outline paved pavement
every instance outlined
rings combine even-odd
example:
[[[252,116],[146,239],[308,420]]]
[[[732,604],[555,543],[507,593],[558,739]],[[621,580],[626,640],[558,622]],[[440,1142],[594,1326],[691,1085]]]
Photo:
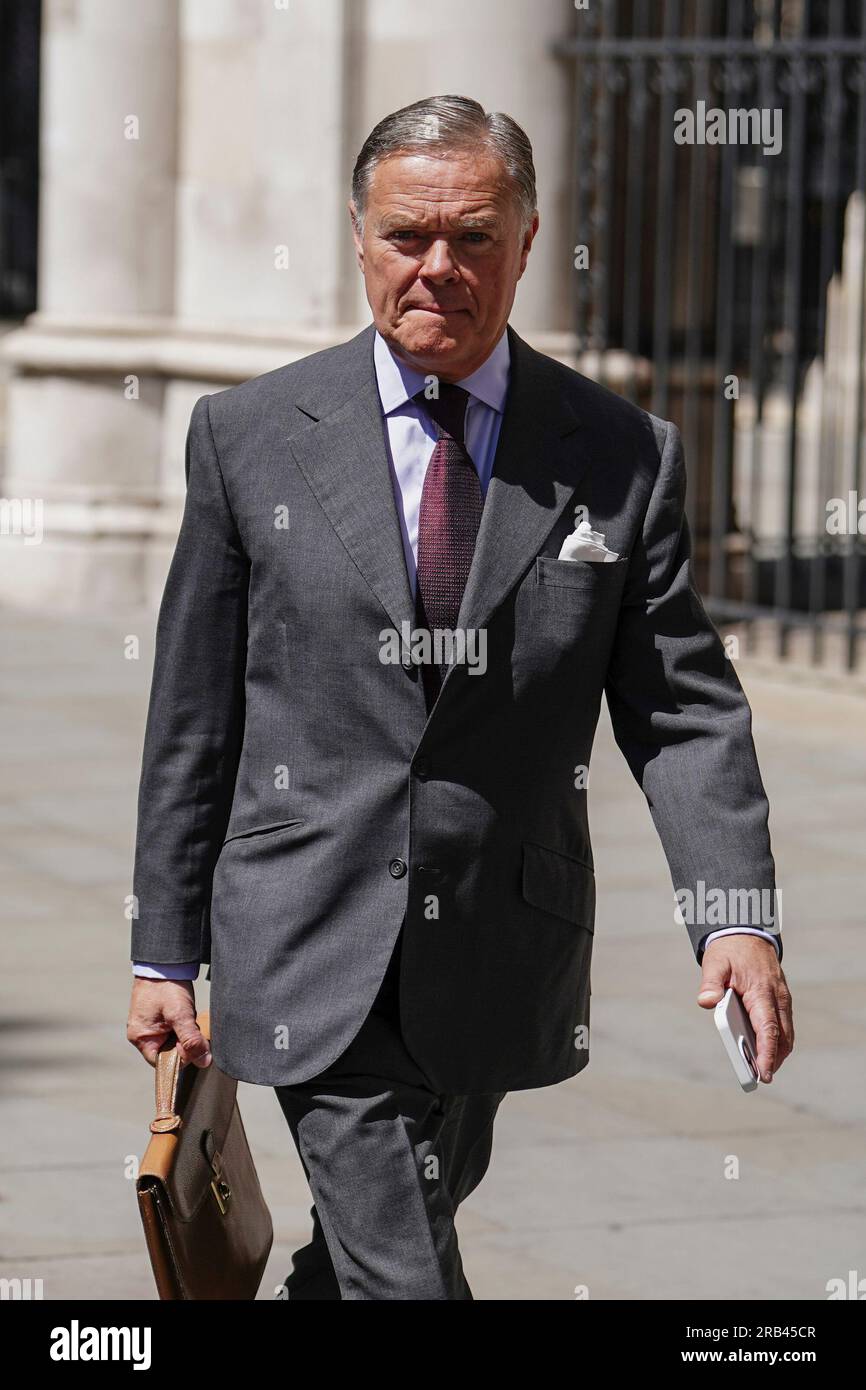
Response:
[[[831,1277],[866,1276],[866,969],[863,952],[863,812],[866,781],[866,703],[862,696],[801,686],[739,667],[753,706],[785,908],[786,969],[796,1002],[797,1049],[771,1087],[740,1094],[708,1015],[695,1005],[697,973],[684,930],[672,921],[670,882],[647,809],[604,723],[594,755],[591,806],[599,895],[593,964],[593,1038],[590,1066],[560,1087],[510,1094],[499,1112],[491,1171],[460,1213],[463,1259],[477,1299],[571,1300],[582,1285],[593,1299],[737,1298],[822,1299]],[[90,623],[0,614],[0,872],[4,954],[0,1006],[4,1092],[0,1130],[1,1275],[42,1278],[45,1298],[154,1298],[130,1176],[132,1158],[145,1148],[153,1075],[124,1040],[129,974],[123,900],[130,886],[136,781],[152,652],[152,617]],[[270,1298],[308,1232],[309,1194],[273,1091],[244,1084],[241,1105],[275,1223],[276,1239],[260,1297]],[[124,659],[124,639],[141,635],[141,660]],[[732,1155],[739,1161],[739,1178],[726,1177]]]

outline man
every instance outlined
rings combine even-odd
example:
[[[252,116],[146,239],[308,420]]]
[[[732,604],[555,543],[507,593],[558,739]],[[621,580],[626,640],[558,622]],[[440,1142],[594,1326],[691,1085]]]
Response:
[[[586,1066],[595,888],[584,779],[604,691],[618,742],[649,802],[680,899],[774,892],[767,807],[751,739],[749,706],[692,584],[678,430],[528,347],[507,323],[538,225],[531,144],[515,122],[462,97],[437,97],[398,111],[376,126],[358,156],[349,211],[374,323],[349,342],[196,402],[187,439],[187,506],[161,609],[140,791],[132,949],[136,972],[128,1036],[150,1062],[173,1031],[185,1061],[207,1066],[211,1055],[195,1024],[192,982],[200,962],[210,961],[213,1060],[234,1078],[275,1087],[315,1196],[313,1242],[296,1256],[287,1287],[290,1298],[470,1300],[454,1230],[454,1211],[488,1166],[495,1111],[507,1090],[554,1085]],[[698,1003],[711,1008],[729,983],[742,995],[758,1034],[760,1073],[768,1082],[794,1042],[775,921],[719,934],[691,916],[689,938],[703,969]]]

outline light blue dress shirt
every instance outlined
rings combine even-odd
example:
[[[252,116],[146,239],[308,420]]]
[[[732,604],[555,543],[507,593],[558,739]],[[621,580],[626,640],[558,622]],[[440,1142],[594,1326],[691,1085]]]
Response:
[[[414,598],[416,583],[418,521],[424,477],[438,437],[437,427],[413,396],[427,385],[430,378],[396,358],[377,331],[374,340],[374,365],[381,405],[386,424],[390,469],[411,590]],[[476,469],[484,498],[490,482],[509,382],[510,353],[506,329],[490,355],[474,373],[456,383],[468,392],[464,437],[466,448]],[[134,974],[155,979],[196,979],[199,963],[158,964],[133,962]],[[779,950],[774,936],[757,928],[733,927],[708,935],[706,945],[717,935],[740,932],[768,937]]]

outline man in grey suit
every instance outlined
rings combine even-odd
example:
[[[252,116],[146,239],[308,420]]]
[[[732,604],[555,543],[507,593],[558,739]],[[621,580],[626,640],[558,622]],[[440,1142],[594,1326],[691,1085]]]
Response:
[[[312,1242],[296,1255],[286,1287],[290,1298],[470,1300],[453,1226],[456,1207],[485,1174],[497,1107],[508,1090],[551,1086],[587,1065],[595,885],[587,812],[587,772],[603,692],[619,745],[648,800],[702,973],[698,1004],[712,1008],[730,983],[741,993],[758,1034],[760,1074],[768,1082],[794,1044],[776,915],[746,922],[746,905],[775,899],[767,810],[744,693],[692,582],[679,431],[528,346],[507,323],[538,225],[531,145],[519,125],[463,97],[435,97],[387,116],[370,134],[356,162],[350,211],[373,324],[345,343],[196,402],[187,438],[187,504],[162,603],[139,796],[130,1039],[150,1062],[173,1032],[186,1061],[207,1066],[212,1054],[195,1025],[193,982],[200,962],[210,962],[213,1060],[234,1078],[275,1087],[314,1194]]]

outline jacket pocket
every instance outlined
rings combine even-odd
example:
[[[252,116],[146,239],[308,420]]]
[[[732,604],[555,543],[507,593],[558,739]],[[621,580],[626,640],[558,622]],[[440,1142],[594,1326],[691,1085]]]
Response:
[[[595,878],[593,869],[581,860],[533,842],[523,842],[522,891],[524,899],[530,904],[556,916],[579,925],[590,932],[594,931],[595,889]]]
[[[536,582],[542,586],[582,589],[609,586],[616,582],[614,576],[623,577],[628,565],[628,556],[622,556],[616,561],[606,563],[590,561],[585,559],[563,560],[550,556],[541,555],[536,557]]]
[[[225,845],[235,841],[263,837],[304,826],[306,822],[300,818],[285,821],[270,823],[245,830],[238,831],[226,837],[223,843]]]

